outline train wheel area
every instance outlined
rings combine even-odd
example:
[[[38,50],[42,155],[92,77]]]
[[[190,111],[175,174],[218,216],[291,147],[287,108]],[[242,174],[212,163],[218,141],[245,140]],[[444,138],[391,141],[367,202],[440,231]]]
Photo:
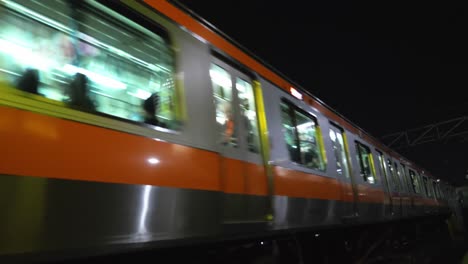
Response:
[[[186,246],[109,255],[71,260],[64,262],[53,262],[57,263],[103,263],[108,262],[131,263],[193,263],[208,264],[215,263],[238,264],[274,264],[343,263],[362,264],[366,263],[387,264],[414,264],[418,263],[431,264],[446,263],[461,264],[464,257],[468,260],[468,241],[462,236],[454,236],[444,219],[436,218],[422,221],[401,222],[394,224],[371,225],[352,228],[315,231],[300,231],[266,238],[262,238]]]

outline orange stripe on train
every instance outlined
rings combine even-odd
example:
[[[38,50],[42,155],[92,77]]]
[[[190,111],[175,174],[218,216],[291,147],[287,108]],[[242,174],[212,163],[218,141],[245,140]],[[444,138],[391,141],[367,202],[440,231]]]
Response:
[[[0,107],[0,145],[3,151],[0,160],[0,174],[6,174],[92,181],[137,184],[144,184],[218,191],[221,190],[219,157],[216,153],[179,145],[84,124],[12,108]]]
[[[340,184],[336,179],[305,173],[276,166],[274,167],[275,187],[275,194],[296,197],[323,199],[340,200],[341,196],[341,191]]]

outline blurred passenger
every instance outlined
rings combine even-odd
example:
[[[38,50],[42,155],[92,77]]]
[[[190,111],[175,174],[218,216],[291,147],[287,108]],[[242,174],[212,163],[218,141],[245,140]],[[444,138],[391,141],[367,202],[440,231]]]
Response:
[[[27,69],[21,77],[17,80],[16,87],[21,90],[27,92],[35,94],[38,94],[39,78],[39,74],[38,70],[34,69]]]
[[[241,105],[241,114],[242,122],[244,123],[244,127],[246,131],[246,138],[247,144],[249,151],[251,151],[255,153],[258,153],[258,149],[255,140],[254,128],[255,128],[252,124],[252,120],[249,119],[248,114],[250,110],[249,102],[247,98],[246,98],[242,100]]]
[[[235,146],[237,145],[236,140],[236,133],[234,121],[234,116],[232,111],[232,107],[230,103],[231,102],[226,102],[223,109],[224,113],[225,120],[222,137],[221,143],[224,145],[232,144],[231,145]]]
[[[87,111],[95,111],[95,106],[93,101],[89,98],[88,93],[88,79],[85,75],[77,72],[73,80],[70,84],[70,104],[77,107]]]
[[[166,128],[166,124],[160,121],[159,120],[156,114],[157,109],[158,111],[159,105],[159,101],[160,99],[158,94],[157,93],[153,93],[152,95],[143,102],[143,108],[145,112],[145,117],[144,121],[145,123],[157,126]]]

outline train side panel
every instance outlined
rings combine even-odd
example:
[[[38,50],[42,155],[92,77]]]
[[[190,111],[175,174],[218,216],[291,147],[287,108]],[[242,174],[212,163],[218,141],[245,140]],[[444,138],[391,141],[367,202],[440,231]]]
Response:
[[[165,27],[174,42],[177,61],[177,79],[184,87],[184,92],[181,96],[187,107],[183,125],[175,131],[155,128],[71,109],[56,101],[14,90],[7,85],[1,84],[1,144],[7,151],[0,166],[1,182],[1,204],[6,216],[0,219],[1,254],[53,251],[152,241],[161,241],[214,234],[219,233],[222,213],[221,167],[215,141],[216,134],[215,115],[210,88],[209,69],[211,58],[208,45],[160,17],[155,17]],[[49,16],[48,9],[37,8],[45,16]],[[37,3],[23,2],[28,6]]]
[[[291,161],[284,135],[285,131],[282,122],[281,103],[287,100],[294,103],[296,107],[318,118],[320,127],[324,121],[317,112],[303,102],[298,100],[284,92],[268,82],[262,81],[263,94],[266,105],[266,112],[268,119],[268,127],[271,146],[271,163],[274,167],[274,193],[275,227],[280,229],[291,228],[325,226],[340,223],[342,201],[341,200],[342,194],[340,182],[335,178],[328,176],[325,172],[309,169]]]

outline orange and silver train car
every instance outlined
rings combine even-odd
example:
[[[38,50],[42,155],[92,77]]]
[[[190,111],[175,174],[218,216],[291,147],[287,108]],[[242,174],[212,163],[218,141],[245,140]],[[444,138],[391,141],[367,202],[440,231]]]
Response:
[[[447,200],[453,190],[375,139],[179,4],[165,0],[77,1],[55,0],[46,1],[0,0],[0,186],[0,256],[31,255],[58,252],[71,252],[116,246],[121,247],[245,234],[262,234],[283,231],[395,221],[415,217],[448,213]]]

